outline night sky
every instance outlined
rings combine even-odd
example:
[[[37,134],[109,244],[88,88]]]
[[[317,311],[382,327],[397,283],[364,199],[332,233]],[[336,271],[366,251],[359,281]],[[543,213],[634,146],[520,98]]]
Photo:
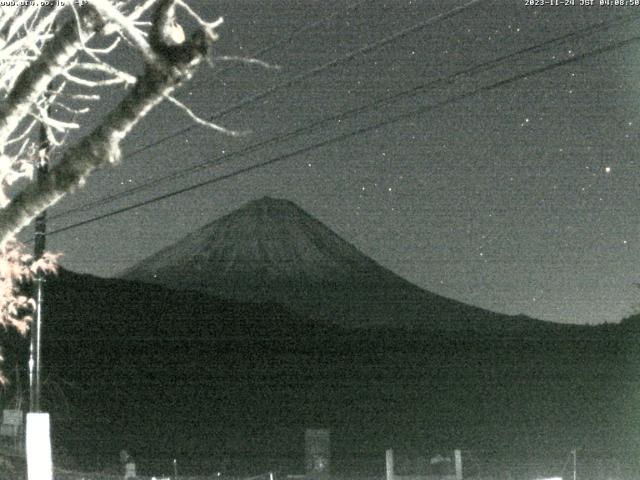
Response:
[[[122,165],[95,173],[83,190],[66,198],[49,213],[54,216],[210,160],[213,165],[96,207],[51,219],[50,231],[305,148],[301,153],[182,194],[50,236],[49,249],[65,253],[61,264],[73,270],[111,277],[164,246],[252,200],[267,195],[292,200],[379,263],[427,290],[488,309],[561,322],[584,323],[616,322],[633,312],[640,299],[640,213],[638,206],[640,102],[640,42],[616,44],[640,34],[640,7],[584,6],[527,6],[525,0],[479,1],[445,20],[428,20],[466,2],[446,0],[422,1],[200,0],[189,3],[206,18],[225,17],[215,49],[213,68],[206,66],[176,95],[203,117],[235,107],[216,121],[245,135],[230,138],[199,126],[152,145],[193,122],[169,103],[155,110],[126,140]],[[332,119],[291,139],[224,160],[220,157],[325,119]],[[216,61],[216,56],[248,56],[272,46],[259,57],[280,69]],[[353,116],[337,115],[396,94],[393,99]],[[141,61],[131,53],[117,60],[135,70]],[[87,126],[105,112],[104,104],[85,120]],[[326,66],[285,86],[285,82],[322,65]],[[107,90],[102,97],[110,104],[117,95]],[[414,88],[417,95],[396,95]],[[419,23],[424,27],[398,34]],[[269,96],[260,94],[280,84]],[[346,54],[363,49],[347,61]]]

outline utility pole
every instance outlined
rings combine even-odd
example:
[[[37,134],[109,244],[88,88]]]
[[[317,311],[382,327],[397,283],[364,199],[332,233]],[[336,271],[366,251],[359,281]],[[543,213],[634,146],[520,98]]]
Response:
[[[37,271],[35,278],[35,294],[36,306],[33,325],[31,331],[30,357],[29,361],[30,373],[30,412],[40,412],[41,382],[41,345],[43,292],[44,275],[42,271]],[[49,163],[50,143],[45,125],[41,123],[39,134],[39,155],[36,167],[36,182],[43,182],[48,173]],[[46,245],[46,209],[35,218],[34,256],[36,261],[42,258]]]
[[[575,448],[571,451],[573,458],[573,480],[576,480],[577,478],[577,449]]]
[[[43,271],[37,271],[35,277],[35,295],[36,305],[33,323],[31,330],[30,357],[29,361],[30,375],[30,399],[29,412],[26,419],[25,445],[27,465],[27,480],[53,480],[53,467],[51,449],[50,421],[49,414],[41,411],[41,349],[43,297],[43,289],[45,280]],[[39,149],[36,170],[36,183],[44,182],[48,173],[51,144],[45,124],[41,122],[39,133]],[[35,220],[35,237],[34,256],[36,261],[42,258],[46,244],[46,211],[42,211]]]
[[[30,399],[29,412],[26,417],[25,448],[28,480],[53,480],[53,465],[51,447],[51,430],[49,414],[41,411],[41,345],[44,286],[45,278],[44,272],[40,269],[35,274],[35,297],[36,305],[31,334],[29,367],[30,371]],[[36,183],[40,185],[45,181],[49,170],[49,159],[52,142],[45,124],[45,119],[41,119],[39,129],[39,144],[35,178]],[[46,209],[35,218],[34,258],[36,262],[41,259],[44,253],[46,245]],[[44,99],[46,112],[45,116],[49,116],[51,110],[49,93],[45,93]],[[56,32],[56,26],[54,22],[52,32]],[[51,90],[52,84],[47,86]]]

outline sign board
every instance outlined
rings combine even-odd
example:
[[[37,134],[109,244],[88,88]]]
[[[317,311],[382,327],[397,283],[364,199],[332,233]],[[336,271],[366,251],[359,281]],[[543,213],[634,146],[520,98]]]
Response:
[[[9,409],[3,409],[3,415],[2,424],[5,425],[21,426],[23,423],[23,413],[21,410]]]
[[[3,412],[2,424],[0,426],[0,436],[5,437],[10,437],[15,438],[21,436],[22,432],[23,418],[23,413],[21,410],[5,409]]]

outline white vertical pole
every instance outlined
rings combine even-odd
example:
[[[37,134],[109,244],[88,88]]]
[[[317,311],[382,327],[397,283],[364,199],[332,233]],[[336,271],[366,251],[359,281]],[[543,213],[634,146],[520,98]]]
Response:
[[[392,449],[388,449],[387,451],[386,449],[386,480],[394,480],[394,464],[393,451]]]
[[[48,413],[32,412],[27,414],[26,431],[26,452],[28,480],[52,480],[53,473],[50,436],[50,422]]]
[[[455,462],[455,466],[456,480],[462,480],[463,477],[462,472],[462,463],[461,450],[457,449],[454,450]]]

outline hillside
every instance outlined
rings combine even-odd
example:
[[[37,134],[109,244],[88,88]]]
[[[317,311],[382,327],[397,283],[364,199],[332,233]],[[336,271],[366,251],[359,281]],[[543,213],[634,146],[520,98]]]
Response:
[[[383,449],[393,446],[400,451],[435,451],[456,446],[483,450],[483,461],[499,454],[513,460],[535,454],[562,455],[576,444],[629,453],[639,430],[633,399],[638,397],[640,364],[636,331],[638,323],[630,320],[621,325],[513,331],[432,331],[395,328],[346,329],[307,321],[274,304],[242,304],[190,291],[173,291],[164,287],[114,279],[104,279],[65,272],[47,282],[46,326],[44,332],[45,408],[52,412],[55,442],[83,464],[94,468],[97,457],[116,459],[118,450],[126,446],[138,457],[142,469],[176,456],[195,473],[225,466],[231,472],[255,472],[277,467],[290,471],[301,471],[304,427],[325,425],[333,430],[335,463],[337,471],[380,472]]]

